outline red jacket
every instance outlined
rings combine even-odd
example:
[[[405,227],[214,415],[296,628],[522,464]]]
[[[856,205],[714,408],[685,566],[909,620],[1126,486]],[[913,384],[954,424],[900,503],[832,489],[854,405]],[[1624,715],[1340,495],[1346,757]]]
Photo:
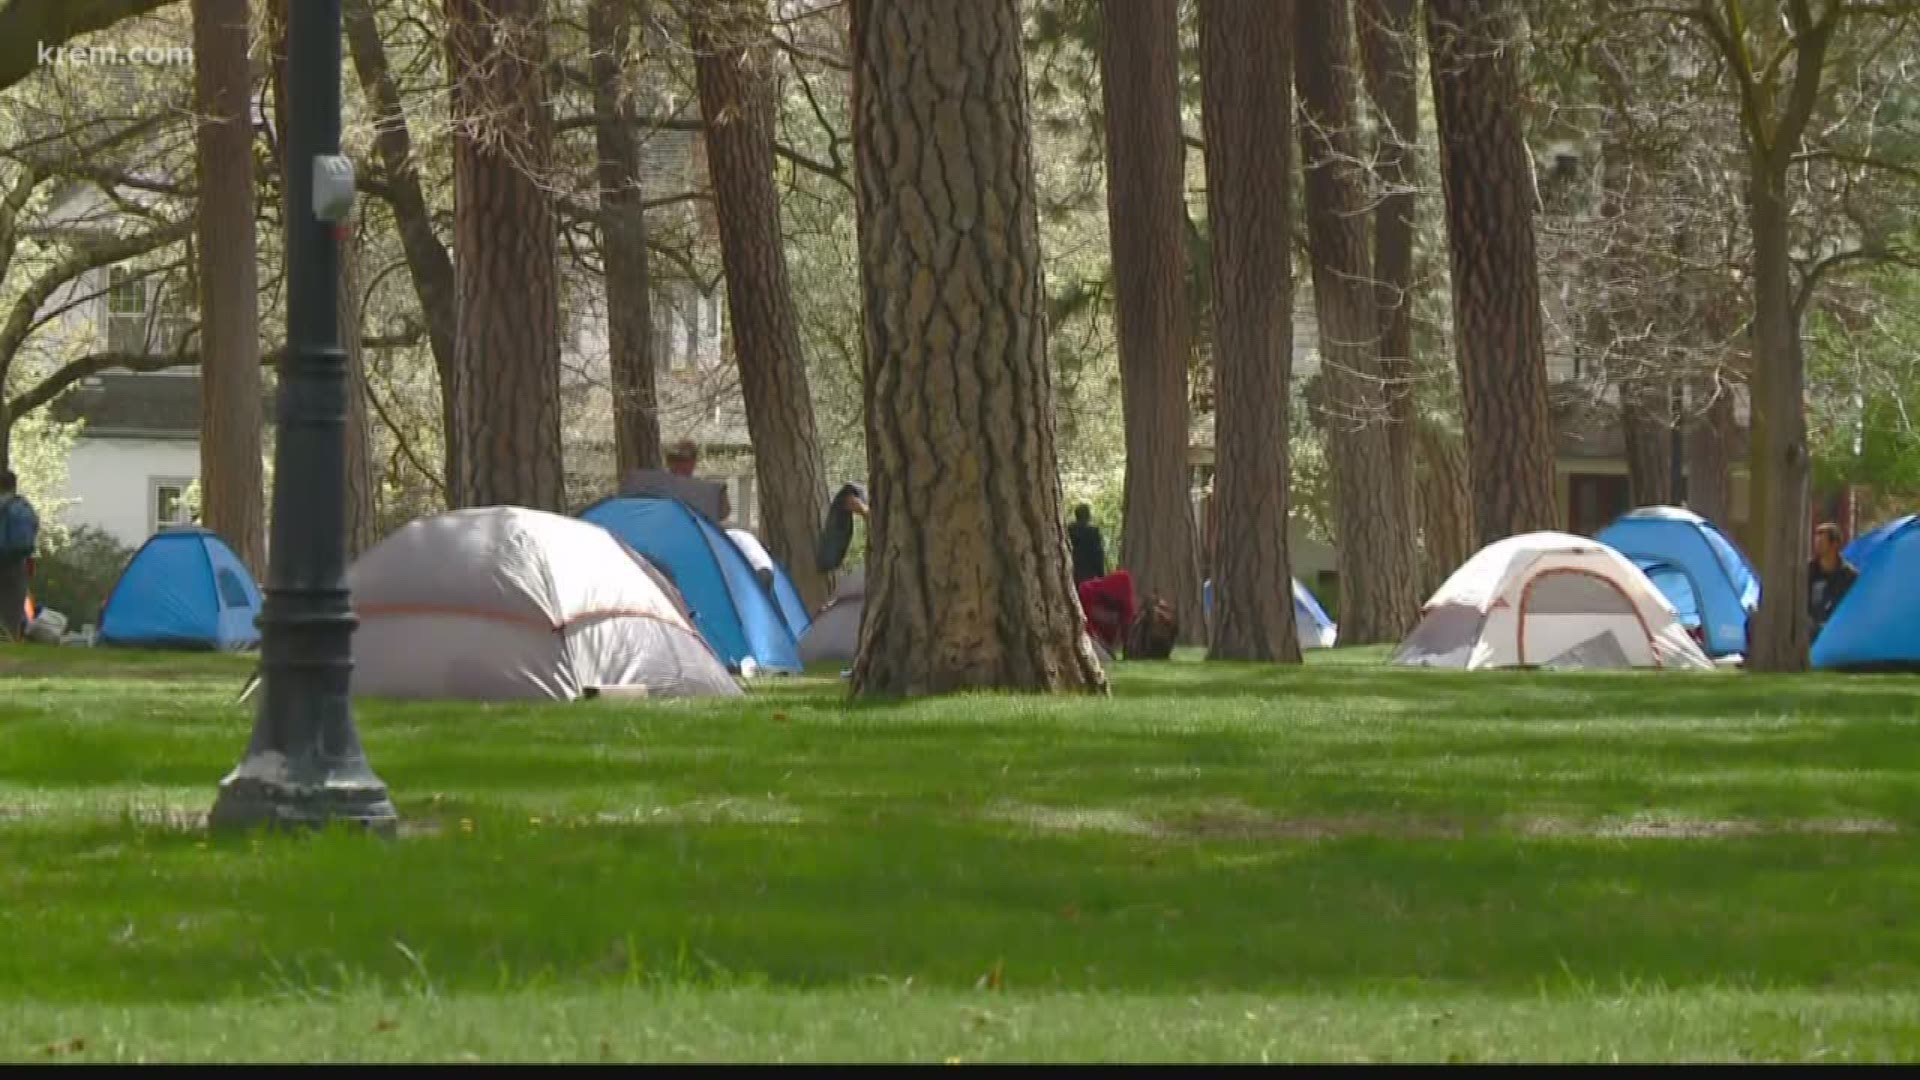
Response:
[[[1082,582],[1078,587],[1078,595],[1085,614],[1087,632],[1111,651],[1119,648],[1127,627],[1132,623],[1136,613],[1135,589],[1130,574],[1124,570],[1118,570],[1106,576]]]

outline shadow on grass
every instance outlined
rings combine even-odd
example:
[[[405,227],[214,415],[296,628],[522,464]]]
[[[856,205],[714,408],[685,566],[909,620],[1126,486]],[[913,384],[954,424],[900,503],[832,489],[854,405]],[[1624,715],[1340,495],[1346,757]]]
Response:
[[[1806,837],[1704,841],[1353,840],[1185,845],[1088,837],[1037,838],[966,826],[929,827],[881,819],[860,830],[760,826],[543,828],[482,823],[476,833],[385,843],[343,836],[206,844],[184,836],[113,829],[15,845],[33,880],[34,908],[14,916],[17,947],[0,956],[0,988],[49,1000],[190,1000],[291,988],[307,992],[366,977],[403,984],[423,977],[448,990],[728,973],[795,987],[843,985],[879,977],[965,989],[998,967],[1011,988],[1265,991],[1437,982],[1511,993],[1573,983],[1783,987],[1889,987],[1920,979],[1920,943],[1908,911],[1920,871],[1908,838]]]
[[[1613,714],[1677,717],[1723,717],[1743,714],[1813,712],[1837,716],[1920,717],[1920,677],[1892,675],[1744,675],[1729,673],[1643,671],[1576,673],[1514,672],[1454,672],[1420,669],[1332,665],[1279,668],[1239,664],[1191,664],[1130,665],[1116,681],[1115,697],[1147,696],[1189,699],[1296,698],[1329,703],[1358,698],[1415,707],[1423,716],[1473,718],[1528,716],[1561,719]]]

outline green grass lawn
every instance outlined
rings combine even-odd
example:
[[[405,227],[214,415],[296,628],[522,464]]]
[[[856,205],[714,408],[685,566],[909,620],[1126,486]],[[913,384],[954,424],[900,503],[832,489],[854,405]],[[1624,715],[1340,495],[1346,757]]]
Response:
[[[19,647],[0,663],[0,1058],[47,1060],[1148,1059],[1916,1059],[1920,1045],[1920,680],[1715,674],[1460,674],[1384,669],[1378,651],[1339,651],[1294,671],[1192,662],[1121,666],[1109,701],[975,698],[852,705],[833,676],[767,683],[750,698],[719,704],[610,701],[548,707],[367,703],[359,711],[364,742],[407,823],[403,837],[209,838],[195,823],[245,746],[251,714],[234,700],[252,661]]]

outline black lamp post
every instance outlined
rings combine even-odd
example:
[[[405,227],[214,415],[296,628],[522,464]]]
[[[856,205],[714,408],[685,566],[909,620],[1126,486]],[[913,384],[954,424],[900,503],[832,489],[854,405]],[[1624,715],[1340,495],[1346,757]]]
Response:
[[[246,758],[223,780],[209,822],[215,829],[320,825],[339,820],[391,831],[397,819],[384,784],[371,770],[357,736],[350,699],[351,637],[356,624],[346,584],[345,493],[346,355],[338,340],[338,233],[352,206],[352,166],[340,156],[341,0],[299,0],[288,5],[287,240],[287,325],[290,345],[279,385],[269,578],[261,616],[263,681],[261,703]]]

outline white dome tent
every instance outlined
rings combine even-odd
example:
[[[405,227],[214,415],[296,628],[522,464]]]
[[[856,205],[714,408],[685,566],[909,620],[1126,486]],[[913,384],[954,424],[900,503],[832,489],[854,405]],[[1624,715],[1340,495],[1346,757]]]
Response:
[[[378,697],[480,700],[570,700],[602,691],[669,696],[734,695],[742,693],[686,613],[669,582],[641,557],[603,528],[577,519],[516,507],[484,507],[439,514],[404,525],[356,561],[347,575],[360,625],[353,639],[353,693]]]
[[[1423,618],[1402,644],[1393,659],[1394,664],[1465,669],[1529,667],[1571,669],[1645,667],[1709,669],[1713,666],[1680,624],[1670,603],[1633,562],[1597,541],[1554,531],[1515,536],[1485,547],[1454,572],[1425,605]]]

